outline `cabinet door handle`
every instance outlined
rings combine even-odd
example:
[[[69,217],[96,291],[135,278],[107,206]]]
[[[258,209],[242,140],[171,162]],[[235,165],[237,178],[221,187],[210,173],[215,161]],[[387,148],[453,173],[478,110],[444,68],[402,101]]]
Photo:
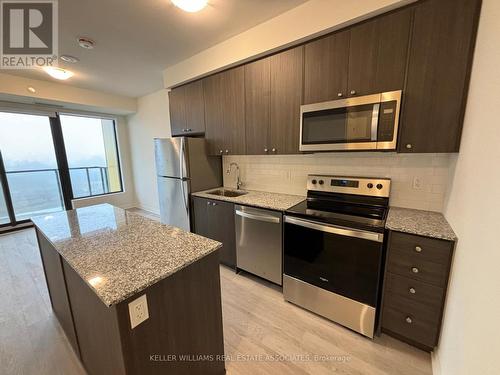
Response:
[[[351,90],[350,93],[352,95],[356,95],[357,91],[356,93],[356,90]]]
[[[413,147],[411,143],[407,143],[405,147],[407,148],[405,149],[412,149],[412,147]]]
[[[416,292],[415,288],[411,287],[409,289],[409,293],[411,294],[415,294]]]
[[[219,150],[219,153],[222,154],[223,154],[223,150]]]
[[[338,97],[342,97],[343,95],[343,93],[339,92],[337,95]]]
[[[417,267],[413,267],[412,266],[411,271],[416,274],[419,273],[419,269]]]
[[[407,322],[405,323],[412,324],[412,322],[413,322],[411,317],[407,316],[405,320]]]
[[[276,152],[278,150],[276,148],[272,148],[272,152]]]
[[[420,246],[416,246],[415,249],[416,252],[418,253],[422,252],[422,248]]]
[[[264,152],[268,153],[266,152],[268,152],[268,148],[264,148]]]
[[[227,150],[226,148],[225,153],[228,154],[229,152],[228,148]]]

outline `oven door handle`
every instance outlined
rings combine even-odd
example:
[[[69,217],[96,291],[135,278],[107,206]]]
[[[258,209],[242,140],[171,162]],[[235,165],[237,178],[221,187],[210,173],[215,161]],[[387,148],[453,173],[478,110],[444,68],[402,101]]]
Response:
[[[319,223],[308,220],[300,219],[295,217],[285,216],[284,219],[285,223],[296,225],[311,229],[334,234],[345,236],[358,238],[378,242],[383,242],[384,235],[380,233],[365,231],[349,228],[327,224]]]

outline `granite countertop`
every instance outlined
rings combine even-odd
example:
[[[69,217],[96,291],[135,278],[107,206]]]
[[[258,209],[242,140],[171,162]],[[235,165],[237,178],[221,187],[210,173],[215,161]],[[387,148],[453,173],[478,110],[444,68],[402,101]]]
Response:
[[[103,204],[35,217],[32,221],[51,243],[63,258],[92,289],[105,305],[109,306],[119,303],[218,249],[223,244],[174,227],[162,224],[158,222],[107,204]]]
[[[391,230],[446,240],[455,241],[457,238],[453,230],[445,218],[442,213],[428,211],[411,209],[395,207],[391,207],[386,222],[386,228]]]
[[[236,197],[230,197],[208,194],[208,192],[220,189],[234,191],[236,190],[219,187],[221,188],[211,189],[199,192],[193,193],[193,196],[205,198],[213,200],[225,201],[238,204],[257,207],[279,211],[284,211],[307,199],[303,196],[283,194],[249,190],[240,190],[248,194]]]

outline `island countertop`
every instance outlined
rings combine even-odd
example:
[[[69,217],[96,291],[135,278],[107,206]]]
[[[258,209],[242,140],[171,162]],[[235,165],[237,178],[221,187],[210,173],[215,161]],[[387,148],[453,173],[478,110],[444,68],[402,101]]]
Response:
[[[220,248],[221,243],[185,231],[175,227],[162,224],[158,222],[107,204],[103,204],[50,214],[32,218],[34,225],[49,241],[61,256],[90,287],[105,305],[109,306],[117,304],[178,271]]]

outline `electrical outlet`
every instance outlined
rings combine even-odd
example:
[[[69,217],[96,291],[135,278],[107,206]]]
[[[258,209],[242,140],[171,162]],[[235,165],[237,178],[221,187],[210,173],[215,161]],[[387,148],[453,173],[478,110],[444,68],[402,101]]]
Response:
[[[133,301],[129,303],[129,311],[131,328],[134,328],[141,323],[149,318],[148,308],[146,295],[144,294],[138,298]]]
[[[418,190],[422,189],[422,181],[420,177],[414,177],[413,182],[413,189],[417,189]]]

